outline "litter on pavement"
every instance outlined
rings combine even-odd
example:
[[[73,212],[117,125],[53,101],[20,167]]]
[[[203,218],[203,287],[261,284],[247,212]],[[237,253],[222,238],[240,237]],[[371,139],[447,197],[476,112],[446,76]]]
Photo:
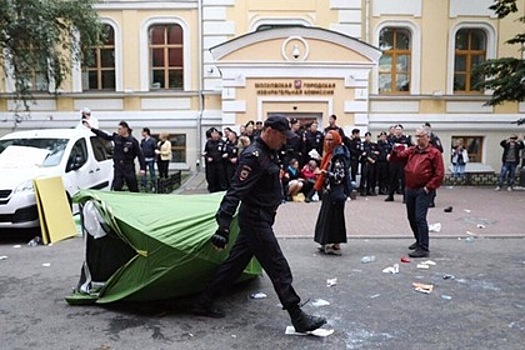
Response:
[[[45,267],[49,267],[52,265],[49,263],[43,263],[42,266]]]
[[[14,245],[13,248],[16,249],[20,249],[21,247],[21,245]]]
[[[441,228],[441,223],[437,223],[433,224],[430,224],[429,227],[429,231],[432,232],[440,232]]]
[[[386,268],[382,270],[383,273],[398,274],[399,272],[399,264],[393,264],[395,265]]]
[[[331,287],[336,285],[337,283],[337,278],[332,278],[334,279],[327,279],[326,284],[327,282],[327,287]]]
[[[314,307],[318,307],[327,306],[331,304],[327,301],[323,299],[316,299],[311,302],[311,303]]]
[[[451,296],[447,295],[441,295],[441,298],[445,300],[451,300],[452,298]]]
[[[250,298],[253,299],[262,299],[267,298],[267,295],[266,294],[261,292],[256,292],[258,293],[254,293],[250,295]]]
[[[444,280],[451,279],[451,280],[455,279],[455,276],[454,275],[446,274],[444,276],[443,274],[443,278]]]
[[[445,207],[444,212],[449,213],[451,213],[453,210],[453,208],[454,207],[450,206],[446,208]]]
[[[292,326],[287,326],[285,332],[286,335],[301,335],[299,336],[311,335],[319,337],[326,337],[334,333],[334,329],[322,329],[320,328],[313,331],[305,332],[296,332],[294,327]]]
[[[400,258],[400,261],[403,263],[410,263],[411,261],[411,259],[409,257],[405,256],[404,256]]]
[[[430,294],[433,290],[434,286],[431,284],[426,284],[414,282],[412,285],[413,286],[415,291],[420,292],[426,294]]]
[[[429,265],[423,264],[417,264],[417,269],[429,269]]]
[[[484,229],[486,226],[482,224],[477,224],[477,228],[480,229]]]

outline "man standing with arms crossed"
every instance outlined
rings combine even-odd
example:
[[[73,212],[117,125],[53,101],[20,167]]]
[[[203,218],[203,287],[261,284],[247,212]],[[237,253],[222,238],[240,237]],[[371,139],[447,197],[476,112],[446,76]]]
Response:
[[[394,148],[391,154],[391,158],[397,160],[406,160],[406,164],[404,168],[405,178],[405,196],[408,219],[416,241],[408,248],[415,251],[409,253],[409,256],[415,258],[423,258],[429,256],[429,232],[427,220],[428,209],[436,189],[442,184],[444,177],[444,167],[442,155],[437,149],[430,144],[430,133],[422,128],[417,130],[415,135],[416,141],[416,146],[412,146],[405,150],[403,145],[399,145]]]
[[[247,147],[240,156],[237,171],[232,179],[231,186],[223,198],[216,216],[219,228],[210,240],[217,249],[224,249],[228,243],[231,221],[240,203],[238,220],[240,231],[228,258],[217,270],[212,281],[200,297],[194,312],[203,316],[219,318],[225,316],[223,312],[213,307],[215,298],[226,291],[238,278],[254,255],[271,280],[275,290],[284,309],[288,311],[293,325],[297,332],[313,331],[326,323],[326,318],[306,314],[300,308],[300,299],[292,286],[292,272],[280,248],[272,228],[275,219],[276,211],[283,198],[277,152],[286,142],[287,138],[295,137],[286,118],[276,115],[268,118],[265,122],[260,137],[255,138],[254,142]]]

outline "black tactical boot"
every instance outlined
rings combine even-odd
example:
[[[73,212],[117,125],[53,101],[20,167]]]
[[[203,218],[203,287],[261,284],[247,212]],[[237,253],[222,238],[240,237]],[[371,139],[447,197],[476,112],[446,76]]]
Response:
[[[302,333],[315,330],[326,324],[327,320],[323,317],[314,316],[306,314],[298,307],[300,306],[295,306],[295,307],[288,309],[290,316],[292,324],[297,332],[301,332]]]

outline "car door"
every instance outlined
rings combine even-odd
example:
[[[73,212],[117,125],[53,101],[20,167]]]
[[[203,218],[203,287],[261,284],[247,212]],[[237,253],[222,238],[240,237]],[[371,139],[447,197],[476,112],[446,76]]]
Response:
[[[96,189],[109,189],[112,182],[113,176],[112,146],[111,142],[92,135],[89,140],[91,151],[93,155],[92,161],[94,166],[94,181],[91,188]]]
[[[70,196],[72,196],[80,189],[90,189],[96,181],[96,166],[94,165],[92,160],[93,156],[90,156],[86,137],[79,137],[74,143],[69,152],[67,160],[64,178],[65,178],[65,185]]]

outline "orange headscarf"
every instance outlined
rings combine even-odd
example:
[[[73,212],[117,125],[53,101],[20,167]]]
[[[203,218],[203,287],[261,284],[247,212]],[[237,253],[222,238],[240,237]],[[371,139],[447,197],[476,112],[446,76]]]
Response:
[[[330,130],[325,137],[329,135],[333,137],[334,142],[330,143],[324,142],[324,154],[321,163],[320,169],[327,171],[333,154],[334,149],[338,146],[342,144],[342,138],[337,130]],[[326,173],[322,172],[316,181],[314,188],[315,190],[319,191],[323,188],[325,181]]]

